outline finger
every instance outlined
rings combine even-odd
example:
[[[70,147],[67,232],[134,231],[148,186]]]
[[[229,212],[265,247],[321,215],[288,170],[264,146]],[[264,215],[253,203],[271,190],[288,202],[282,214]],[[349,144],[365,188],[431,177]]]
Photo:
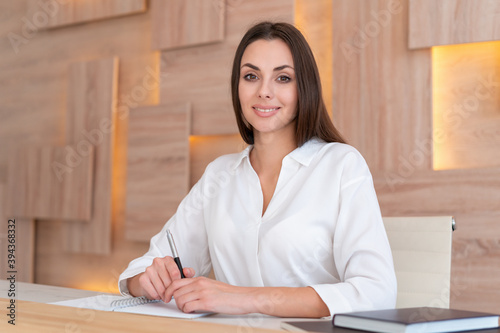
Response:
[[[169,302],[172,298],[172,297],[176,298],[174,294],[176,293],[180,295],[187,292],[193,288],[185,289],[185,288],[191,284],[193,283],[194,279],[190,278],[184,278],[186,279],[181,279],[173,281],[168,287],[165,291],[164,295],[162,295],[165,302]],[[184,291],[178,292],[182,289]]]
[[[199,278],[189,279],[190,284],[186,284],[182,287],[175,290],[173,295],[177,305],[180,310],[186,313],[189,313],[195,311],[212,311],[216,306],[215,302],[221,295],[216,293],[218,292],[212,288],[217,287],[217,286],[213,284],[213,280],[209,280],[205,278],[201,277]]]
[[[170,259],[166,261],[165,262],[165,266],[168,272],[170,279],[173,281],[181,279],[181,276],[180,271],[177,265],[173,259],[172,257],[167,257]]]
[[[172,279],[168,271],[167,266],[169,261],[173,260],[172,258],[167,256],[168,257],[160,258],[155,258],[152,265],[155,269],[164,287],[160,290],[158,290],[161,295],[163,293],[165,288],[169,286],[172,281]]]
[[[184,274],[187,278],[191,278],[195,276],[195,270],[192,268],[188,267],[183,269]]]
[[[165,290],[168,285],[166,286],[163,281],[160,277],[156,266],[152,265],[147,268],[145,274],[149,280],[152,285],[157,296],[155,299],[159,299],[163,294]]]
[[[191,312],[195,310],[190,308],[187,311],[186,305],[194,301],[199,300],[200,294],[195,287],[193,283],[189,284],[175,290],[173,294],[176,304],[179,309],[184,312]]]
[[[185,313],[191,313],[197,311],[203,311],[210,312],[212,311],[210,306],[206,304],[207,303],[199,299],[196,299],[183,303],[182,308],[178,308]]]
[[[153,285],[150,278],[147,273],[146,271],[139,279],[139,284],[143,291],[146,297],[150,299],[159,299],[161,298],[159,294],[157,293],[156,289]]]

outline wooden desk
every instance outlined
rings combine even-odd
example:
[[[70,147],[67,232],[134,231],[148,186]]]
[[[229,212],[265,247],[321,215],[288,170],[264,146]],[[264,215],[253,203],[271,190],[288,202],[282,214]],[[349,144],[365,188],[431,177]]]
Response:
[[[7,316],[3,315],[0,324],[0,332],[51,332],[147,332],[170,332],[191,333],[195,332],[214,333],[244,332],[248,330],[257,333],[276,333],[276,330],[211,323],[194,320],[187,320],[113,312],[84,309],[18,300],[16,304],[16,315],[15,326],[9,325]],[[0,298],[0,307],[4,313],[9,303],[8,299]]]
[[[59,306],[47,303],[98,295],[103,293],[90,291],[25,283],[16,283],[16,327],[8,324],[7,308],[9,301],[7,294],[9,287],[8,281],[0,280],[0,332],[63,332],[67,333],[102,332],[219,332],[257,333],[278,332],[280,323],[285,319],[257,314],[244,316],[216,315],[188,320],[110,312]]]
[[[109,312],[52,305],[47,303],[98,295],[103,293],[90,291],[25,283],[16,283],[16,327],[8,324],[7,308],[10,303],[7,294],[9,283],[4,280],[0,280],[0,332],[24,332],[28,333],[37,332],[54,332],[75,333],[98,332],[182,332],[224,333],[228,332],[243,333],[268,333],[285,332],[279,328],[282,321],[305,321],[305,319],[280,318],[255,314],[243,316],[216,315],[189,320],[129,314],[130,313]],[[339,333],[353,333],[362,331],[352,330],[332,327],[330,321],[315,324],[318,329],[324,332]],[[473,331],[479,333],[500,333],[500,329]]]

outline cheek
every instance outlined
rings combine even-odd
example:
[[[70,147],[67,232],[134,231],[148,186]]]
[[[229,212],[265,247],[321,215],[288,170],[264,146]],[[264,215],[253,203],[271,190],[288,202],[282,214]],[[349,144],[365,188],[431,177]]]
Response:
[[[288,105],[296,108],[297,103],[298,101],[298,97],[296,89],[287,89],[283,91],[281,95],[282,101]]]
[[[241,104],[244,104],[247,98],[248,93],[246,88],[244,84],[240,83],[238,87],[238,96]]]
[[[254,95],[254,93],[251,86],[247,84],[241,83],[240,82],[238,93],[241,105],[243,106],[245,104],[249,103]]]

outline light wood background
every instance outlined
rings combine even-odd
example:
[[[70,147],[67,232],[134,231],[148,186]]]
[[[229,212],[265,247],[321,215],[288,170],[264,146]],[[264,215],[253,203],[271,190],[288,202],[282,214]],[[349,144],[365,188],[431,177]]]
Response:
[[[44,15],[40,14],[35,14],[42,8],[44,12],[48,14],[48,20],[45,28],[54,28],[87,22],[115,17],[146,11],[146,0],[100,0],[70,1],[60,0],[40,2],[36,0],[30,0],[28,16],[35,15],[35,20],[38,20],[40,23],[45,22]]]
[[[76,146],[54,147],[49,146],[43,147],[32,146],[18,147],[9,151],[8,182],[7,181],[6,212],[8,216],[49,219],[89,220],[92,215],[92,192],[94,157],[94,146],[89,144],[85,149],[85,156],[79,154]],[[26,200],[16,200],[16,198],[23,198]]]
[[[201,20],[162,21],[161,11],[151,12],[160,1],[131,1],[127,10],[110,14],[89,0],[81,2],[93,10],[94,17],[83,22],[77,19],[51,30],[45,20],[53,17],[36,0],[0,1],[0,138],[0,189],[19,184],[11,169],[19,163],[9,151],[23,146],[59,147],[75,143],[68,125],[74,93],[84,94],[90,107],[76,112],[78,117],[89,117],[88,110],[100,100],[92,90],[95,84],[71,92],[72,83],[71,65],[113,60],[103,75],[110,79],[105,96],[112,101],[106,107],[114,122],[106,154],[99,157],[100,145],[95,146],[91,192],[93,201],[100,183],[95,181],[100,165],[106,165],[105,190],[99,192],[107,202],[104,215],[97,218],[95,200],[90,218],[77,221],[64,218],[43,219],[31,215],[18,230],[24,275],[21,279],[47,284],[115,292],[117,277],[130,261],[148,250],[147,242],[127,239],[141,224],[127,219],[127,196],[139,198],[145,194],[127,153],[129,142],[132,150],[136,122],[130,124],[137,112],[162,105],[190,105],[190,123],[178,128],[186,151],[176,156],[190,163],[182,179],[192,186],[201,175],[206,165],[218,155],[240,151],[245,147],[237,133],[230,102],[229,79],[232,56],[238,42],[247,27],[263,18],[296,23],[309,40],[320,67],[324,94],[335,123],[352,145],[361,151],[372,171],[383,214],[389,216],[455,215],[458,227],[453,236],[451,307],[500,312],[500,154],[500,104],[499,44],[474,44],[431,49],[432,46],[498,39],[497,2],[464,0],[450,1],[402,0],[207,0],[214,11],[200,10],[199,0],[185,0],[186,7],[172,0],[168,4],[193,16],[201,15]],[[481,99],[475,113],[449,114],[447,120],[437,126],[436,117],[469,96],[487,96],[481,79],[487,80],[488,98]],[[0,247],[5,245],[7,217],[1,216]],[[459,132],[451,130],[457,115],[463,118]],[[0,193],[0,205],[5,205],[10,193]],[[195,22],[207,22],[212,29],[208,31]],[[451,20],[454,9],[460,13],[459,20]],[[126,185],[138,182],[137,190],[131,191]],[[0,250],[0,263],[4,263],[5,253]],[[175,189],[185,194],[186,187]],[[14,209],[13,203],[3,211]],[[162,192],[167,198],[173,192]]]
[[[434,142],[434,169],[476,168],[493,167],[500,165],[500,153],[499,149],[500,139],[500,41],[435,47],[432,52],[433,66],[433,122],[435,131],[439,131],[441,140]]]
[[[189,153],[190,107],[188,103],[141,107],[132,110],[129,115],[127,164],[126,239],[146,242],[161,229],[169,217],[173,216],[178,206],[189,190]]]
[[[453,91],[456,98],[442,102],[452,105],[475,93],[477,83],[468,81],[464,86],[465,77],[480,78],[500,68],[488,59],[496,57],[480,49],[475,51],[479,58],[466,53],[451,52],[452,57],[439,59],[439,65],[432,63],[432,52],[430,48],[408,49],[408,36],[416,37],[408,15],[418,15],[409,9],[410,5],[420,5],[420,0],[400,1],[355,1],[334,1],[333,12],[333,117],[350,142],[359,149],[371,167],[383,216],[454,215],[458,228],[453,235],[452,273],[450,298],[452,307],[500,312],[500,280],[494,277],[500,273],[500,186],[499,135],[487,135],[486,127],[500,117],[500,108],[497,101],[500,93],[499,79],[493,78],[491,98],[484,99],[473,117],[476,121],[462,121],[459,136],[468,132],[477,133],[476,144],[463,147],[463,141],[450,142],[440,128],[433,128],[433,98],[439,98],[442,91]],[[433,170],[434,145],[444,142],[453,147],[453,151],[465,150],[461,162],[439,171]],[[450,86],[437,85],[439,96],[433,96],[432,71],[434,65],[444,67]],[[434,15],[444,1],[424,1],[430,8],[417,14],[424,16]],[[497,5],[487,1],[477,1],[478,5],[487,6],[494,13]],[[483,155],[482,161],[488,160],[488,165],[472,162],[474,154]],[[500,23],[494,23],[483,28],[496,31]],[[475,15],[475,11],[462,12],[467,21],[468,14]],[[486,72],[474,63],[485,64]],[[452,126],[451,122],[444,122],[439,126]],[[475,166],[470,169],[461,169],[464,165]],[[453,1],[465,5],[468,1]],[[440,25],[444,30],[454,28]],[[461,84],[465,87],[459,90],[455,88]],[[451,35],[449,43],[455,42]]]
[[[409,21],[410,27],[408,44],[410,48],[426,48],[439,45],[457,44],[488,41],[500,39],[500,29],[497,22],[500,21],[500,3],[496,1],[482,0],[442,0],[438,1],[432,0],[410,0],[409,15]]]
[[[151,0],[152,21],[153,25],[152,34],[152,50],[162,50],[176,48],[180,48],[192,45],[197,45],[224,41],[225,19],[225,5],[223,0],[210,1],[198,0],[192,0],[188,1],[180,0],[172,0],[168,1],[156,0]],[[177,29],[170,29],[174,26]]]
[[[67,252],[83,253],[109,254],[111,250],[112,200],[112,190],[114,138],[118,75],[118,59],[114,57],[73,63],[69,66],[66,117],[66,141],[78,147],[86,145],[91,145],[95,147],[95,162],[93,166],[92,207],[92,214],[90,218],[68,223],[65,227],[66,234],[64,238],[65,248]],[[84,155],[83,151],[78,155]]]

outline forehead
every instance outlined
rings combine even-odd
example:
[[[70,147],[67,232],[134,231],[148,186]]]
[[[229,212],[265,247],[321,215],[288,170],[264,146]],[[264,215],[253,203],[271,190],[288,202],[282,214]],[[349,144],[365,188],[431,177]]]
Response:
[[[288,65],[293,67],[293,58],[290,50],[287,44],[282,39],[273,39],[271,40],[259,39],[248,45],[243,54],[241,64],[251,63],[261,68],[265,68],[265,64],[272,68],[284,65]]]

